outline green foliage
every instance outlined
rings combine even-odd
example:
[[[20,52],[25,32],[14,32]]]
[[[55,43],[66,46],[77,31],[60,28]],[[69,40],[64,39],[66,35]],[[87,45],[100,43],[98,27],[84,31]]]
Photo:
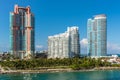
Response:
[[[96,67],[111,66],[111,64],[107,62],[102,62],[101,59],[87,58],[81,58],[83,59],[79,58],[70,58],[58,59],[60,58],[52,59],[46,59],[40,58],[42,59],[37,59],[23,60],[17,60],[19,59],[10,61],[9,60],[5,61],[1,61],[0,64],[1,66],[5,67],[9,67],[11,69],[38,69],[43,67],[44,69],[44,67],[48,68],[53,67],[55,68],[59,66],[71,68],[75,70],[84,69],[90,69]]]
[[[73,61],[73,65],[72,63],[71,68],[75,70],[84,69],[91,69],[97,67],[102,67],[111,66],[111,63],[107,62],[102,62],[100,58],[99,59],[89,58],[85,58],[81,59],[74,59]]]
[[[120,67],[120,64],[112,64],[112,67]]]
[[[78,64],[74,64],[70,66],[73,70],[79,70],[80,69],[80,65]]]

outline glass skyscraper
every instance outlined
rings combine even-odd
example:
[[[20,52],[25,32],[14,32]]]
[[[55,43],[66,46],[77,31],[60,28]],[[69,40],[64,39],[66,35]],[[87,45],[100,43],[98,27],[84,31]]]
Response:
[[[65,33],[57,34],[59,35],[49,36],[48,39],[48,58],[71,58],[77,56],[81,55],[80,54],[80,49],[79,36],[79,32],[78,27],[74,26],[75,27],[68,27],[68,29]]]
[[[14,12],[10,12],[10,47],[11,53],[15,55],[17,57],[21,58],[25,58],[25,57],[29,58],[32,53],[34,53],[34,48],[35,50],[34,45],[34,15],[32,14],[29,6],[25,8],[24,7],[20,7],[17,5],[15,5],[14,10]]]
[[[97,57],[106,56],[107,52],[107,23],[106,25],[107,21],[106,16],[105,14],[100,14],[102,15],[98,15],[94,16],[94,19],[88,19],[87,26],[87,33],[88,45],[87,50],[88,56],[93,57]]]

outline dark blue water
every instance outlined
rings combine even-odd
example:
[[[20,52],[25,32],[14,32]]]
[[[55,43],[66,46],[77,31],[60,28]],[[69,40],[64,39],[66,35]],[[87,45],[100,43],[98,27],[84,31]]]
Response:
[[[0,80],[120,80],[120,70],[110,70],[108,71],[94,71],[80,72],[63,72],[49,73],[41,73],[29,74],[25,73],[27,74],[0,74]]]

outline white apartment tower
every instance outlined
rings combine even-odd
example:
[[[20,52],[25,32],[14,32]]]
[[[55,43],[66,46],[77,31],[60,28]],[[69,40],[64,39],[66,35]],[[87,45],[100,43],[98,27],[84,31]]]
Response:
[[[88,56],[93,57],[97,57],[106,56],[107,54],[107,16],[104,14],[100,14],[95,16],[93,17],[95,18],[91,19],[92,18],[88,19],[87,26],[87,31],[88,45],[87,50]]]
[[[57,34],[59,35],[49,36],[48,39],[48,58],[71,58],[77,56],[81,55],[80,54],[80,49],[79,36],[79,32],[78,27],[74,26],[72,27],[68,27],[67,31],[65,33]]]

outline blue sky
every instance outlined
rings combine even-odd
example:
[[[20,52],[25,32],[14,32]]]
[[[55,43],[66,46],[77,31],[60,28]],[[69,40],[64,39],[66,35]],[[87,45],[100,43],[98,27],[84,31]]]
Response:
[[[9,13],[14,10],[14,5],[17,4],[20,6],[26,7],[26,6],[30,5],[31,9],[35,16],[35,40],[36,50],[40,50],[40,48],[45,49],[47,48],[47,38],[48,36],[64,32],[67,28],[69,26],[78,26],[80,31],[80,39],[82,42],[81,47],[83,44],[82,50],[86,49],[86,44],[84,44],[84,42],[87,36],[86,32],[87,30],[87,19],[90,18],[95,15],[100,14],[106,14],[107,16],[107,36],[108,48],[108,52],[119,53],[120,51],[120,36],[119,38],[120,28],[120,0],[0,0],[0,52],[3,51],[9,51],[9,47],[10,43],[9,42],[10,40],[9,35],[10,31],[9,24]]]

